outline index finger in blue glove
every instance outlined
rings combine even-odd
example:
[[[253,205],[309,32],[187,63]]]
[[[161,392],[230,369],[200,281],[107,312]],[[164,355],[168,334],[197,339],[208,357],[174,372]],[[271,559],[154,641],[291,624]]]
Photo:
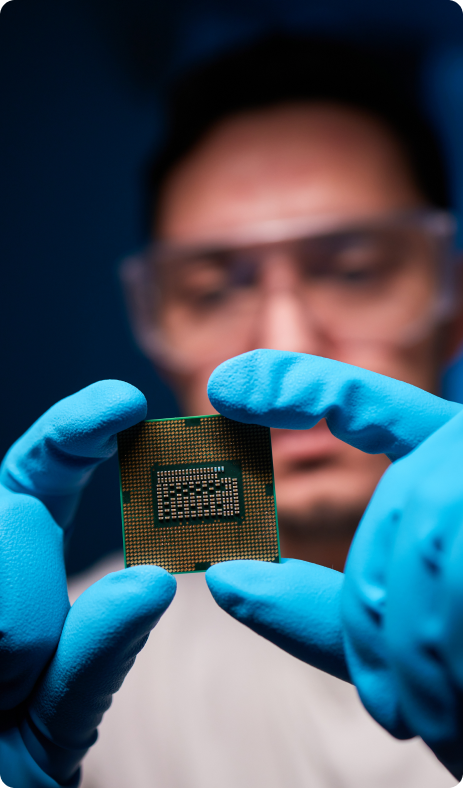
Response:
[[[107,380],[95,383],[55,404],[11,447],[4,459],[0,471],[0,484],[9,491],[29,494],[41,500],[47,507],[57,522],[63,527],[68,526],[76,507],[82,490],[97,465],[114,454],[117,447],[116,434],[144,419],[146,415],[146,399],[140,391],[128,383],[115,380]]]
[[[226,361],[214,370],[209,380],[208,393],[212,405],[223,415],[233,420],[279,428],[308,429],[324,418],[334,436],[367,453],[385,453],[392,461],[406,454],[461,410],[461,405],[445,401],[411,385],[356,367],[329,359],[304,354],[270,350],[255,350]]]
[[[63,526],[68,523],[78,502],[81,490],[96,465],[116,450],[115,433],[141,420],[146,413],[146,399],[135,387],[119,381],[101,381],[58,403],[34,424],[12,447],[5,458],[0,473],[0,633],[0,710],[11,710],[25,699],[54,651],[69,608],[63,554]]]

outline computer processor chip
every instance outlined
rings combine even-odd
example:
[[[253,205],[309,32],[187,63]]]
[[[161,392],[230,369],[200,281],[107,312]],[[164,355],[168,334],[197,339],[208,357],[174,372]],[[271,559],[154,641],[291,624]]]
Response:
[[[210,416],[145,421],[120,433],[118,441],[125,561],[127,566],[155,564],[172,573],[203,571],[213,564],[226,560],[251,559],[279,562],[279,547],[270,434],[269,428],[236,422],[218,415]]]

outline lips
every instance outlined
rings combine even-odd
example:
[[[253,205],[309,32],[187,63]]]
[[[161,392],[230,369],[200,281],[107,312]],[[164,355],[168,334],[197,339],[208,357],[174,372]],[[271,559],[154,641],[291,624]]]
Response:
[[[324,419],[309,430],[271,429],[273,452],[277,461],[298,463],[303,462],[309,462],[326,459],[338,451],[340,442],[330,431]]]

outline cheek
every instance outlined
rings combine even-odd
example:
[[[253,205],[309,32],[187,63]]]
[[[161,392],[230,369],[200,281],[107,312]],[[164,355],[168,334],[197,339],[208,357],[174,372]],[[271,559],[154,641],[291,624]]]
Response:
[[[438,393],[439,387],[440,369],[442,365],[439,340],[435,335],[409,347],[402,347],[382,345],[349,350],[337,356],[338,360],[409,383],[432,393]]]
[[[378,344],[346,349],[342,352],[331,354],[339,361],[363,368],[409,383],[432,393],[439,393],[440,369],[442,365],[440,337],[435,335],[411,347],[397,347]],[[182,411],[185,415],[206,415],[216,413],[207,396],[207,382],[216,365],[212,364],[189,372],[168,374],[168,382],[172,387],[180,404]]]
[[[382,475],[390,464],[385,455],[368,455],[340,441],[330,456],[318,463],[293,463],[282,461],[274,452],[274,462],[276,489],[278,506],[282,513],[297,512],[303,510],[309,512],[311,508],[321,504],[330,506],[338,510],[347,510],[355,508],[361,511],[366,507]]]

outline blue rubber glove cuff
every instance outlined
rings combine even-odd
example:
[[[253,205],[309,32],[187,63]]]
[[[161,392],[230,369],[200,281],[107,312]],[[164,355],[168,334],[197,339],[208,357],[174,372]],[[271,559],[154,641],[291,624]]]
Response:
[[[30,715],[27,715],[20,725],[20,733],[26,748],[37,765],[45,774],[58,781],[60,785],[67,785],[72,782],[81,762],[89,748],[97,741],[98,733],[96,729],[91,733],[84,747],[77,748],[61,747],[43,734],[37,725],[35,725]]]
[[[80,781],[80,769],[78,769],[66,783],[59,783],[42,770],[31,755],[18,728],[13,728],[0,734],[0,753],[1,773],[3,781],[12,788],[77,788]]]

